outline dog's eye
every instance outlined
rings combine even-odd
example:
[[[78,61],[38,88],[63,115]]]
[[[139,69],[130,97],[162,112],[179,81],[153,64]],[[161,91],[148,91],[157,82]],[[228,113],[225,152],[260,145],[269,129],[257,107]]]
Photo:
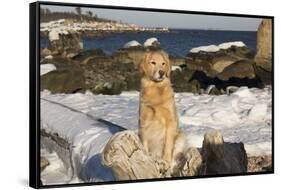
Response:
[[[154,65],[157,63],[153,61],[150,63]]]
[[[163,62],[162,65],[165,65],[165,62]]]

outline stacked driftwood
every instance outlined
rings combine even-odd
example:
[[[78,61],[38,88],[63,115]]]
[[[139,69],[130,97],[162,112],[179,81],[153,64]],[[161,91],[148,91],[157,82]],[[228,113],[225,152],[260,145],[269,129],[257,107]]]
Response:
[[[214,174],[226,174],[243,173],[247,172],[247,155],[243,143],[230,143],[224,142],[222,135],[218,132],[208,133],[204,135],[204,138],[202,148],[188,147],[181,157],[177,158],[176,162],[172,163],[172,167],[162,159],[155,157],[146,151],[139,139],[138,135],[131,131],[124,131],[115,134],[106,145],[102,154],[102,158],[103,164],[111,168],[113,171],[116,180],[128,180],[141,179],[185,176],[190,176]]]

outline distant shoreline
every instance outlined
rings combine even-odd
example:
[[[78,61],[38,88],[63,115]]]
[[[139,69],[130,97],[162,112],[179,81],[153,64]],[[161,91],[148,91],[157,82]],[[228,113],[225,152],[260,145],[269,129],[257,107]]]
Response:
[[[76,20],[70,19],[58,19],[60,20],[56,20],[47,22],[41,22],[40,25],[40,36],[45,37],[43,36],[48,36],[50,32],[54,31],[59,34],[66,34],[70,32],[70,31],[74,31],[80,34],[84,37],[85,36],[92,36],[90,37],[99,36],[103,36],[109,34],[117,33],[132,32],[169,32],[169,28],[161,27],[162,28],[153,27],[155,28],[136,26],[138,25],[133,24],[121,23],[105,21],[105,22],[90,21],[78,22]]]
[[[83,36],[81,37],[89,37],[93,38],[96,37],[104,37],[116,34],[129,33],[163,33],[172,32],[170,31],[136,31],[130,30],[132,31],[118,30],[103,30],[97,31],[98,30],[94,31],[82,31],[79,33]],[[43,37],[49,38],[48,37],[49,32],[44,32],[40,31],[40,35],[41,39]]]

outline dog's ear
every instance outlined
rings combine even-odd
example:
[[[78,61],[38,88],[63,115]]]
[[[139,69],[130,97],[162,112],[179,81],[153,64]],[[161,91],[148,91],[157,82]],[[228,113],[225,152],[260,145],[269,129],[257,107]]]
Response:
[[[142,59],[141,60],[138,66],[139,66],[139,72],[141,76],[144,76],[146,73],[145,64],[147,64],[149,56],[149,52],[145,52]]]
[[[166,75],[166,77],[170,78],[171,70],[171,63],[170,62],[168,53],[167,53],[163,51],[161,51],[161,53],[166,63],[167,70]]]

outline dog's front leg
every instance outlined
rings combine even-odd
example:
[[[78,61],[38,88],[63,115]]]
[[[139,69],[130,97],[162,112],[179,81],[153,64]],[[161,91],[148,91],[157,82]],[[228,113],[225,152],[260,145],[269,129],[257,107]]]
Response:
[[[145,139],[143,142],[143,144],[144,148],[147,153],[149,152],[148,143]]]
[[[166,128],[165,143],[163,159],[166,161],[170,164],[172,160],[172,156],[174,144],[176,132],[175,128],[173,126],[169,126]]]

